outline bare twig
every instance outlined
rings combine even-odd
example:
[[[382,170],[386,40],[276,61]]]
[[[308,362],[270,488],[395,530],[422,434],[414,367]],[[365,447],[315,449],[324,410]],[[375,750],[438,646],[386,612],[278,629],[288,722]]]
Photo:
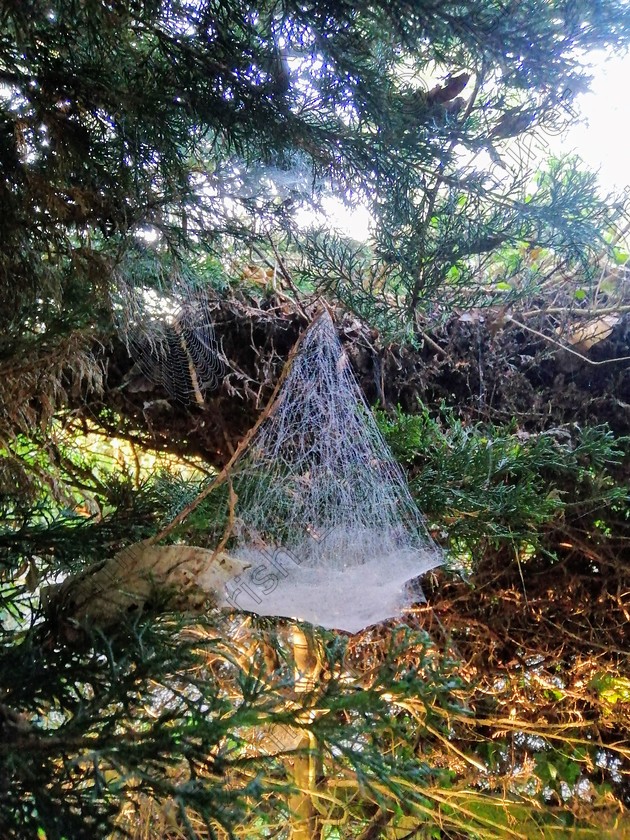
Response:
[[[592,360],[578,351],[547,335],[515,319],[511,316],[507,316],[508,320],[515,325],[535,335],[567,352],[579,358],[590,365],[595,366],[600,366],[625,361],[630,361],[630,356],[615,357],[611,359],[597,360]]]
[[[229,507],[228,520],[221,540],[216,547],[213,553],[211,560],[212,563],[216,558],[224,549],[233,530],[235,517],[235,507],[238,500],[238,497],[233,488],[232,480],[230,474],[226,478],[228,484],[229,494],[228,505]]]
[[[622,314],[630,311],[630,305],[617,306],[601,308],[583,309],[573,309],[569,307],[552,307],[541,309],[530,310],[518,314],[520,318],[532,317],[540,315],[560,315],[569,314],[573,316],[596,317],[609,314]]]

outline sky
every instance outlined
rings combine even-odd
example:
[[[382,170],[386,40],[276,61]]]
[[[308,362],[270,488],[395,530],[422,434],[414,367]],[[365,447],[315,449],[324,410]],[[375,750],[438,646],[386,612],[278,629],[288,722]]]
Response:
[[[602,196],[630,190],[630,55],[609,57],[604,51],[590,53],[587,58],[593,78],[589,91],[578,95],[572,107],[580,119],[562,135],[546,138],[550,153],[556,155],[575,153],[579,155],[587,168],[598,172]],[[331,198],[324,203],[329,220],[344,233],[360,241],[367,239],[369,234],[370,216],[365,208],[359,207],[352,211],[345,208],[341,202]]]
[[[553,139],[560,151],[568,152],[575,150],[589,167],[599,171],[599,180],[604,193],[621,192],[630,186],[630,55],[609,57],[601,50],[591,54],[593,79],[589,92],[579,95],[574,107],[583,118],[583,123],[574,125],[564,136]]]

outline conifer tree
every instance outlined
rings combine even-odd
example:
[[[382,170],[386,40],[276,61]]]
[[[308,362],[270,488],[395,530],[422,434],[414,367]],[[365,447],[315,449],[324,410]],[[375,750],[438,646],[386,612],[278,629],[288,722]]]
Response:
[[[381,327],[413,331],[417,312],[452,303],[472,283],[475,260],[521,240],[552,249],[559,265],[585,261],[607,227],[608,213],[591,180],[570,162],[553,162],[536,183],[513,156],[514,142],[534,131],[558,131],[589,76],[578,58],[585,49],[624,47],[630,38],[630,12],[624,2],[424,2],[237,2],[233,0],[4,0],[0,5],[0,609],[4,645],[0,662],[0,833],[5,837],[79,838],[140,831],[147,814],[157,836],[318,838],[396,836],[508,836],[515,819],[537,827],[531,811],[490,804],[480,794],[488,780],[475,776],[464,799],[451,789],[451,762],[466,760],[457,744],[470,711],[453,658],[419,629],[400,628],[381,646],[317,632],[310,641],[325,679],[322,690],[295,695],[295,649],[283,624],[254,623],[247,638],[208,604],[155,591],[114,625],[84,623],[55,587],[158,531],[198,489],[179,477],[105,468],[101,458],[61,433],[65,407],[98,393],[105,372],[94,348],[112,339],[115,289],[138,280],[148,288],[189,275],[208,287],[229,275],[227,258],[289,238],[299,283],[328,293]],[[315,204],[326,191],[369,205],[375,220],[374,238],[366,247],[322,231],[303,235],[295,224],[295,208]],[[604,465],[620,455],[603,435],[580,452],[573,474],[591,470],[611,489]],[[174,536],[192,541],[217,512],[209,507]],[[548,485],[527,473],[530,503],[541,523],[556,510],[530,501]],[[540,474],[569,451],[540,449]],[[628,761],[611,732],[607,762]],[[501,763],[479,751],[469,766]],[[578,756],[565,773],[589,763]]]

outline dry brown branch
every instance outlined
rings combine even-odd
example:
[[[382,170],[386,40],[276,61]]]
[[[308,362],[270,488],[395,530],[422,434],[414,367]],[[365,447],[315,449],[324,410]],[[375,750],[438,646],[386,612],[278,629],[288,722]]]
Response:
[[[511,316],[508,316],[509,321],[513,324],[552,344],[562,350],[572,355],[593,366],[600,366],[625,361],[630,361],[630,355],[601,360],[593,360],[568,345],[557,340],[546,334],[527,325]]]

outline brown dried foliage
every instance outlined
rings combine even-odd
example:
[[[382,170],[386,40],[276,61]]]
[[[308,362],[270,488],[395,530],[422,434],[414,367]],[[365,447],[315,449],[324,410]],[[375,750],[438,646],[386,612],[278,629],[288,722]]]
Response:
[[[16,484],[23,499],[37,492],[37,486],[43,482],[57,499],[65,499],[65,492],[53,470],[38,466],[35,459],[25,459],[20,452],[19,436],[27,436],[34,445],[40,445],[45,450],[49,442],[48,436],[53,418],[70,403],[83,403],[88,396],[102,391],[105,376],[102,359],[98,360],[94,353],[95,338],[93,331],[85,330],[28,344],[21,352],[16,348],[11,356],[0,364],[0,449],[4,451],[0,459],[0,492],[12,497],[16,495]]]

